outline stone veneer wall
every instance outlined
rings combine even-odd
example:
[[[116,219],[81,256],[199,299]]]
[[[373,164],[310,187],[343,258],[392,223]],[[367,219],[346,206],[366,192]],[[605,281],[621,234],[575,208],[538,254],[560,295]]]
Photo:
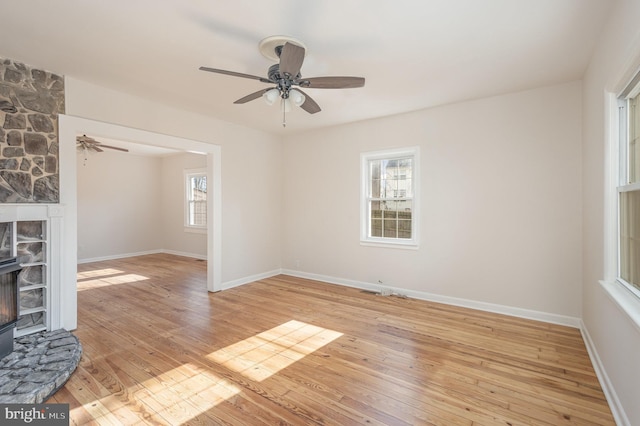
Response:
[[[58,114],[64,114],[64,81],[62,77],[52,73],[32,68],[19,62],[0,58],[0,103],[7,105],[8,101],[18,109],[15,113],[0,111],[0,203],[59,203]]]

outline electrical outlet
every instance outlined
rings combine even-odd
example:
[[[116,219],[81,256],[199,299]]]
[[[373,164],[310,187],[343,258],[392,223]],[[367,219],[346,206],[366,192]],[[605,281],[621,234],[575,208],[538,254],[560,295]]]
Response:
[[[300,268],[300,260],[295,260],[295,264],[297,270],[298,269]]]
[[[391,289],[387,288],[382,288],[380,291],[380,295],[383,296],[390,296],[394,293],[393,292]]]

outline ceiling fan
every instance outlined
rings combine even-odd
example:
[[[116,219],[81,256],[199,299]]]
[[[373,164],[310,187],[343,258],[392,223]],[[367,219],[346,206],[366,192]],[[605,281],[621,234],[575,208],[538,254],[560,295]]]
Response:
[[[85,135],[75,137],[77,141],[77,146],[79,150],[88,151],[103,152],[102,148],[106,148],[126,152],[128,152],[128,149],[107,145],[104,144],[92,138]]]
[[[106,148],[126,152],[130,151],[128,149],[107,145],[104,144],[90,137],[86,135],[78,136],[76,138],[78,151],[80,151],[84,154],[84,158],[83,165],[86,166],[89,151],[98,152],[104,152],[103,148]]]
[[[261,97],[271,106],[278,98],[282,98],[283,118],[283,126],[286,126],[284,113],[288,112],[292,104],[298,106],[307,112],[313,114],[321,111],[320,106],[310,97],[298,88],[313,89],[342,89],[363,87],[365,82],[364,77],[338,76],[331,76],[304,78],[299,74],[305,57],[306,49],[301,42],[290,37],[282,36],[272,36],[261,41],[259,47],[262,54],[268,58],[279,62],[269,67],[267,74],[267,78],[231,71],[201,66],[199,70],[256,80],[276,86],[254,92],[235,101],[234,104],[243,104]]]

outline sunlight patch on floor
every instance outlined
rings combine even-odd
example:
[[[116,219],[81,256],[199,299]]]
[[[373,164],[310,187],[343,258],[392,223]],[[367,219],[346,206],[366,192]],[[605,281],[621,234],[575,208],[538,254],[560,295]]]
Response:
[[[208,355],[209,359],[243,375],[251,380],[260,381],[267,379],[292,364],[340,337],[342,333],[298,321],[293,320],[281,325],[216,351]]]
[[[93,270],[88,271],[78,272],[77,277],[78,280],[90,279],[94,279],[99,277],[103,277],[113,275],[122,274],[125,272],[120,270],[111,268],[107,268],[103,269],[99,269]]]
[[[107,278],[103,278],[80,281],[78,281],[78,291],[87,290],[97,288],[123,284],[127,284],[140,281],[148,280],[149,278],[145,276],[134,274],[126,274],[122,275],[110,276]]]
[[[135,387],[127,389],[128,406],[142,404],[149,413],[155,415],[156,419],[146,419],[152,422],[162,418],[168,424],[182,424],[187,422],[227,400],[240,393],[241,389],[224,379],[201,367],[188,363],[148,379]],[[87,403],[71,411],[72,418],[81,418],[82,410],[86,410],[98,424],[122,424],[112,413],[124,402],[110,395],[104,398]],[[74,410],[79,411],[74,416]]]
[[[240,393],[241,389],[228,381],[199,366],[187,363],[149,379],[142,384],[151,394],[142,401],[151,406],[162,417],[173,423],[181,423],[186,422],[193,418]]]

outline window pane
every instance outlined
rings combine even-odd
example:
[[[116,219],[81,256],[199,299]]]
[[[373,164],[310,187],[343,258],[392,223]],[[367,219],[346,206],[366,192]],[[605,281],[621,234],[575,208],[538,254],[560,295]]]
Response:
[[[371,187],[370,191],[371,191],[370,197],[375,198],[381,198],[381,193],[382,193],[381,189],[382,181],[379,179],[373,179],[371,182]]]
[[[382,237],[382,219],[372,219],[371,222],[371,228],[370,232],[372,237]]]
[[[206,199],[206,176],[195,176],[190,178],[191,198],[194,200],[201,200]]]
[[[379,201],[372,201],[370,205],[370,216],[372,219],[375,218],[382,218],[382,211],[381,202]]]
[[[402,219],[398,220],[398,238],[402,238],[409,239],[411,238],[411,226],[410,213],[409,216],[409,220],[404,220]]]
[[[629,283],[640,289],[640,191],[631,191],[620,193],[620,277]]]
[[[390,238],[397,238],[397,220],[393,219],[388,219],[390,220],[384,220],[383,225],[383,237]]]
[[[190,204],[190,225],[197,226],[206,226],[206,201],[191,201]]]
[[[381,161],[379,160],[372,160],[369,162],[370,168],[370,175],[372,179],[378,179],[378,181],[381,177]]]
[[[383,215],[384,219],[396,219],[397,217],[397,211],[395,210],[389,210],[386,206],[383,210]]]
[[[628,118],[629,124],[629,143],[628,150],[629,174],[628,178],[630,183],[632,183],[640,181],[640,105],[637,104],[640,102],[640,94],[633,98],[629,99],[629,114]]]
[[[412,179],[408,178],[401,182],[400,189],[405,191],[406,197],[413,197],[413,192]]]
[[[207,214],[206,203],[207,187],[206,174],[189,174],[187,177],[187,225],[201,227],[206,227],[206,218]]]
[[[380,163],[377,159],[373,161],[369,161],[369,182],[370,184],[368,196],[374,198],[380,198],[381,188]]]
[[[411,220],[412,218],[412,213],[410,209],[406,210],[398,211],[398,219],[403,220]]]

